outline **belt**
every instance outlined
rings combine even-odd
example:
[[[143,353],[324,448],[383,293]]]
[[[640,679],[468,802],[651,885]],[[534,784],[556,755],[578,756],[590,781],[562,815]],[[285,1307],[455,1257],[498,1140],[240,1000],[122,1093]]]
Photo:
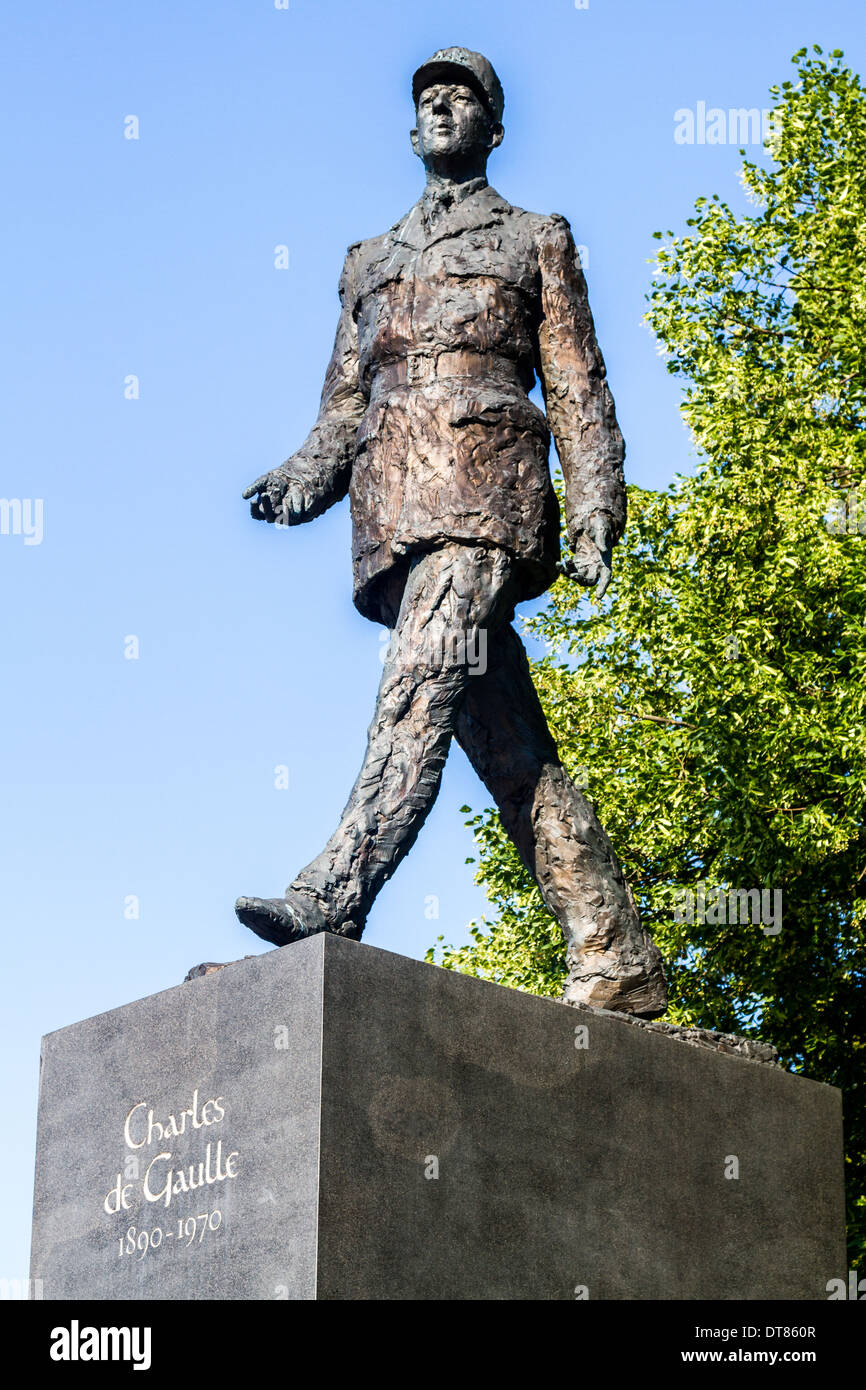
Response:
[[[441,378],[466,377],[499,381],[505,384],[523,386],[518,365],[514,360],[496,354],[462,350],[455,350],[433,355],[412,354],[406,358],[380,366],[375,372],[371,384],[371,396],[384,394],[399,386],[422,386]]]

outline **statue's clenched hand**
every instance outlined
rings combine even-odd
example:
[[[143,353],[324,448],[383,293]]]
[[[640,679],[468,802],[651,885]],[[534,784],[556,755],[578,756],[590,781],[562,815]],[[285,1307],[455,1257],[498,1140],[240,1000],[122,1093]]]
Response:
[[[251,500],[251,517],[285,526],[296,525],[309,518],[317,500],[315,491],[308,481],[293,469],[290,460],[257,479],[243,492],[244,500]]]
[[[562,573],[585,587],[595,586],[595,596],[600,599],[607,589],[611,576],[613,537],[612,519],[606,513],[594,513],[576,538],[573,555],[562,561],[559,567]]]

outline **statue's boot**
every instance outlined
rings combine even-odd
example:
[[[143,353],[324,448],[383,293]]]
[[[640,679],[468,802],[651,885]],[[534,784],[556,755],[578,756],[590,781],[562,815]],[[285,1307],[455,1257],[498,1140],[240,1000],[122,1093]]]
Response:
[[[239,920],[261,938],[281,947],[327,930],[354,939],[360,939],[361,928],[348,921],[336,926],[329,920],[313,895],[289,888],[283,898],[265,899],[254,897],[241,897],[236,901],[235,910]]]
[[[631,893],[621,876],[614,871],[606,879],[603,902],[594,901],[602,894],[589,894],[588,911],[564,911],[567,938],[566,958],[568,973],[562,997],[565,1003],[621,1012],[649,1019],[660,1017],[667,1009],[667,988],[662,959],[657,947],[641,924]]]
[[[661,956],[640,918],[617,856],[588,798],[566,773],[549,730],[519,637],[509,626],[491,643],[488,670],[468,686],[455,734],[498,805],[502,823],[540,889],[545,904],[562,929],[566,945],[568,975],[562,998],[567,1002],[654,1019],[667,1009],[667,991]]]
[[[567,976],[562,998],[567,1003],[632,1014],[649,1019],[661,1016],[667,1009],[667,988],[661,954],[643,924],[618,858],[587,797],[573,783],[561,764],[546,764],[536,784],[532,803],[533,867],[546,904],[561,925],[566,943]]]

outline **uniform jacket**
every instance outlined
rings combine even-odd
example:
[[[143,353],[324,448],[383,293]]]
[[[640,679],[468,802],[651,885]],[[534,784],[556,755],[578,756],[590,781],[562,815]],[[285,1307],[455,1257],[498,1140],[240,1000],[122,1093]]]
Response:
[[[625,523],[624,448],[588,303],[586,285],[568,223],[561,215],[541,216],[515,208],[479,179],[479,185],[429,227],[422,199],[387,234],[350,246],[340,281],[341,313],[316,425],[287,466],[314,487],[317,512],[350,493],[353,528],[354,601],[363,615],[393,625],[393,610],[386,598],[414,552],[446,539],[502,546],[517,557],[523,597],[535,597],[552,583],[559,554],[559,514],[547,464],[551,431],[564,474],[568,538],[574,545],[592,512],[607,512],[617,539]],[[541,384],[547,416],[527,397],[537,376]]]

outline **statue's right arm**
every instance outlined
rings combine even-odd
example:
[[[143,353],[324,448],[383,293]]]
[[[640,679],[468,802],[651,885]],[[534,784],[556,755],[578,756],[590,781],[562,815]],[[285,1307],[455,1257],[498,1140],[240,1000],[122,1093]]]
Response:
[[[251,501],[251,513],[254,518],[292,526],[314,518],[344,497],[348,489],[354,457],[356,434],[368,403],[359,386],[357,330],[352,314],[359,249],[354,245],[348,252],[339,285],[341,312],[331,358],[326,375],[317,420],[303,445],[281,465],[258,479],[243,493],[244,498]]]

